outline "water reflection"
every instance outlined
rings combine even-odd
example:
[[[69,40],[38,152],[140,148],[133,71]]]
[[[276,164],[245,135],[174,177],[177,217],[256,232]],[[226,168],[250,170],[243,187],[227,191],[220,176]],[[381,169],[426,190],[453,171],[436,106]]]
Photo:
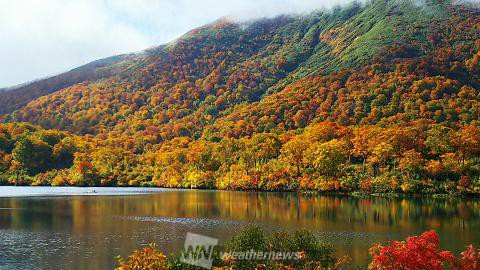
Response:
[[[480,201],[476,200],[417,198],[356,198],[340,196],[310,196],[280,193],[193,191],[179,191],[173,190],[153,194],[129,196],[94,196],[11,198],[0,198],[0,269],[29,269],[37,267],[47,269],[108,269],[113,267],[115,255],[121,254],[126,255],[133,249],[154,241],[168,253],[182,247],[185,234],[190,231],[219,238],[221,243],[249,224],[258,224],[269,230],[285,229],[290,230],[302,228],[313,230],[321,237],[335,245],[340,253],[352,256],[357,264],[365,264],[368,259],[367,250],[371,243],[401,238],[430,229],[438,230],[444,248],[460,251],[467,243],[480,243]]]

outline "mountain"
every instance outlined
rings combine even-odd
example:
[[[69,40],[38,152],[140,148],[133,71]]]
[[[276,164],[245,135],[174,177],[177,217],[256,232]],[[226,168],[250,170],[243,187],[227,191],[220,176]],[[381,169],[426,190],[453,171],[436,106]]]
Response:
[[[62,74],[26,83],[13,87],[0,89],[0,114],[10,113],[25,106],[31,101],[54,92],[71,86],[78,83],[92,81],[113,76],[126,70],[127,65],[139,60],[141,56],[134,54],[115,56],[95,61]]]
[[[376,136],[369,138],[399,139],[390,132],[399,132],[412,140],[410,145],[389,141],[391,150],[379,155],[379,142],[363,151],[359,146],[347,154],[351,166],[368,163],[371,171],[364,167],[357,182],[397,171],[397,164],[403,159],[421,158],[417,173],[419,178],[432,179],[432,173],[426,170],[428,161],[444,162],[442,155],[453,154],[463,165],[477,155],[475,128],[479,126],[480,102],[480,21],[479,10],[474,6],[446,1],[374,0],[364,4],[355,3],[327,11],[318,11],[302,15],[287,15],[250,21],[237,21],[225,18],[191,31],[174,42],[138,53],[101,60],[49,79],[37,81],[20,88],[0,93],[0,105],[3,122],[27,122],[47,128],[69,131],[75,139],[83,142],[81,154],[75,154],[74,167],[85,161],[95,168],[94,159],[88,152],[97,149],[113,151],[116,161],[128,156],[132,164],[113,164],[107,172],[117,169],[126,180],[108,180],[116,184],[149,183],[164,186],[192,186],[189,177],[210,175],[215,187],[225,187],[224,180],[229,177],[242,178],[254,188],[265,182],[266,164],[276,167],[272,171],[298,186],[300,176],[336,180],[346,176],[346,171],[321,171],[317,166],[302,159],[289,165],[271,165],[288,152],[284,147],[297,136],[324,138],[311,143],[331,143],[335,149],[348,149],[355,146],[355,136]],[[441,172],[441,179],[457,181],[462,177],[475,178],[478,173],[462,167],[456,171]],[[439,146],[425,145],[429,134],[434,134],[440,127],[453,136]],[[230,162],[218,157],[228,144],[240,153]],[[455,143],[459,136],[471,136],[467,149]],[[133,162],[148,168],[152,171],[132,172]],[[9,130],[4,137],[16,137]],[[282,173],[278,166],[290,169]]]

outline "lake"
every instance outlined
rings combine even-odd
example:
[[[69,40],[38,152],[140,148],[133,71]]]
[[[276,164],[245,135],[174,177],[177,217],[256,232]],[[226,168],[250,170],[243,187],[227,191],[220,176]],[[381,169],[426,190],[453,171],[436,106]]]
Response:
[[[220,245],[248,224],[256,224],[270,231],[281,229],[291,231],[302,228],[312,230],[320,237],[335,246],[339,254],[351,256],[356,264],[366,264],[369,258],[368,249],[372,243],[398,239],[434,228],[440,235],[443,248],[459,252],[469,243],[480,244],[480,200],[470,199],[396,198],[296,195],[291,193],[239,192],[151,189],[139,188],[63,188],[41,187],[0,187],[0,269],[113,269],[116,255],[126,256],[133,250],[153,242],[157,243],[160,249],[168,253],[182,249],[187,231],[220,239]]]

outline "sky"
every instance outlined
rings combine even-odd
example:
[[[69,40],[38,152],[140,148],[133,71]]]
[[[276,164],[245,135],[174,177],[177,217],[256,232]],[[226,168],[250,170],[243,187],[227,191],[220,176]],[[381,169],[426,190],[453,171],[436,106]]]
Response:
[[[344,4],[353,0],[0,0],[0,88],[12,86],[33,80],[54,75],[71,69],[95,60],[114,55],[138,51],[171,41],[192,29],[214,21],[226,15],[241,19],[250,19],[260,17],[269,17],[285,13],[301,13],[322,8],[329,8],[338,4]]]
[[[273,16],[288,13],[303,13],[345,4],[356,0],[0,0],[0,88],[12,86],[33,80],[50,76],[63,72],[95,60],[124,53],[135,52],[171,41],[192,29],[214,21],[219,18],[229,16],[242,20]],[[468,1],[479,2],[480,0],[454,0],[459,2]],[[421,2],[426,0],[411,0]]]

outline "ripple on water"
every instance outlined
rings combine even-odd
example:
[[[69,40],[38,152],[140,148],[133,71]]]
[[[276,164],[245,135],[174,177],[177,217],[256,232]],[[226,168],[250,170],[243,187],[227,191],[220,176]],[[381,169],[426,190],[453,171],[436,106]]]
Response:
[[[245,224],[245,222],[243,222],[228,220],[211,219],[205,218],[186,218],[164,217],[156,217],[134,216],[129,216],[125,217],[119,216],[115,218],[127,220],[131,220],[141,222],[169,223],[176,224],[206,227],[219,226],[219,225],[226,226],[238,225]]]
[[[0,230],[0,269],[40,269],[37,263],[45,256],[61,253],[63,251],[56,248],[51,247],[57,246],[65,238],[64,235],[56,233],[50,233],[27,231]],[[46,262],[42,262],[43,266],[48,266]]]
[[[95,239],[98,239],[98,235],[82,235],[78,238],[73,236],[68,232],[37,231],[33,230],[6,230],[4,229],[0,231],[0,270],[47,269],[71,269],[71,258],[76,258],[80,257],[82,261],[87,261],[97,255],[92,252],[87,251],[82,248],[86,243],[95,243]],[[51,259],[53,258],[65,258],[61,261]]]

